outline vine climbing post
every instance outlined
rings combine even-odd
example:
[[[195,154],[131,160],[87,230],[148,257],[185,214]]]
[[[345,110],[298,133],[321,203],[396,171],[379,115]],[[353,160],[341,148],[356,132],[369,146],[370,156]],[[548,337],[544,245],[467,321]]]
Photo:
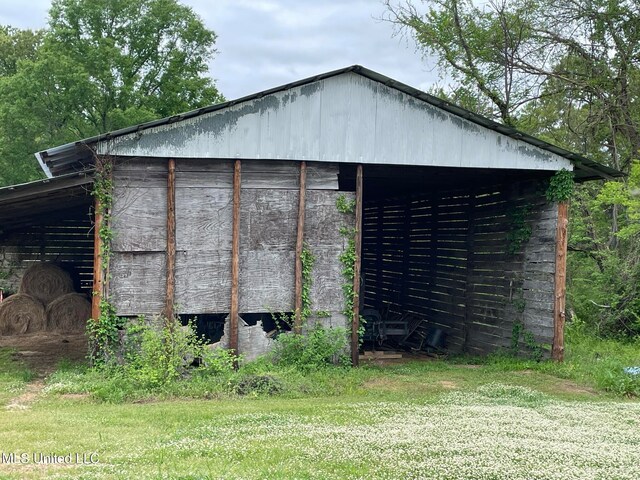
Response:
[[[95,163],[96,167],[92,194],[95,200],[94,225],[94,237],[92,319],[87,325],[87,331],[89,342],[89,358],[92,366],[107,364],[114,359],[118,341],[118,328],[121,320],[117,317],[115,308],[111,303],[108,295],[109,289],[109,269],[111,258],[111,245],[114,234],[111,227],[111,219],[113,200],[113,181],[112,177],[113,159],[107,156],[95,156]]]
[[[94,239],[93,272],[92,307],[92,317],[96,322],[102,317],[108,289],[108,273],[111,251],[111,242],[113,234],[111,230],[110,219],[113,200],[112,165],[112,159],[108,157],[96,157],[96,170],[92,193],[94,197]]]
[[[556,235],[556,242],[554,302],[554,335],[552,349],[552,359],[559,362],[564,360],[564,333],[566,301],[566,276],[568,233],[568,214],[569,200],[572,196],[574,185],[574,178],[572,172],[562,169],[555,173],[550,180],[546,195],[548,201],[558,203],[558,213]]]
[[[101,252],[102,250],[102,241],[100,233],[103,221],[102,208],[99,197],[96,195],[94,203],[94,237],[93,274],[92,303],[91,316],[94,321],[98,321],[100,314],[100,304],[102,299],[103,281],[102,258]]]
[[[301,161],[300,166],[299,195],[297,230],[295,261],[295,303],[294,332],[300,335],[302,327],[302,315],[303,301],[302,297],[303,283],[303,269],[302,260],[304,236],[305,213],[306,191],[306,161]]]
[[[168,325],[173,326],[175,291],[175,275],[176,253],[176,225],[175,202],[175,159],[169,159],[168,164],[167,197],[167,204],[166,261],[167,265],[166,272],[166,287],[165,310],[165,317]]]
[[[563,201],[558,204],[558,215],[556,237],[555,287],[554,292],[554,333],[552,351],[552,358],[556,361],[563,361],[564,357],[564,334],[566,299],[566,275],[567,253],[567,246],[568,240],[567,236],[568,216],[568,201]]]
[[[363,168],[362,164],[358,164],[356,174],[355,222],[355,256],[353,286],[353,306],[351,332],[351,354],[353,366],[358,366],[359,362],[359,352],[360,302],[360,283],[361,261],[362,227],[362,221],[363,183]]]

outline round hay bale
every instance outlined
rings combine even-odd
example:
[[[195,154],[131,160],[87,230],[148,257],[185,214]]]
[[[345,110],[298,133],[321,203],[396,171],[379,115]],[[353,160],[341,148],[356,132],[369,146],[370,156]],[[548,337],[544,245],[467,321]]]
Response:
[[[46,305],[61,296],[74,291],[73,281],[68,273],[61,268],[51,263],[39,263],[33,265],[26,270],[22,278],[18,293],[28,294],[37,299]]]
[[[87,322],[91,317],[91,304],[84,294],[76,293],[69,293],[58,298],[50,303],[46,309],[46,330],[50,331],[69,332],[84,332],[86,329]]]
[[[45,321],[45,309],[43,304],[38,300],[26,294],[16,294],[9,297],[0,304],[0,335],[12,335],[36,332],[44,329]]]

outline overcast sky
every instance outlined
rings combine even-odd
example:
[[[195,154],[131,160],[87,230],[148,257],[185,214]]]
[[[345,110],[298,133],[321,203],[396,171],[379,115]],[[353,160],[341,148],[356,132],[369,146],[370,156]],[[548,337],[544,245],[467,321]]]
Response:
[[[381,0],[181,0],[193,9],[218,36],[217,45],[218,54],[209,67],[211,76],[216,79],[219,90],[230,100],[317,74],[355,64],[359,64],[400,81],[424,90],[437,81],[437,73],[431,64],[425,64],[410,40],[393,36],[393,28],[389,23],[376,20],[385,12]],[[45,26],[50,0],[28,0],[28,8],[23,0],[0,0],[0,24],[23,28],[40,28]]]

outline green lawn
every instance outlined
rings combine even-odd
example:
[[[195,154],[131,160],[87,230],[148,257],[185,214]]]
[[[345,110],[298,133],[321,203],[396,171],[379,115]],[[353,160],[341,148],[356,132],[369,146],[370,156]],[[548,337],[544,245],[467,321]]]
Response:
[[[316,383],[321,383],[331,395],[300,393],[249,397],[231,396],[215,399],[144,401],[137,403],[104,403],[87,396],[59,394],[54,380],[37,397],[20,396],[29,374],[15,365],[0,378],[0,451],[28,454],[28,464],[0,462],[0,478],[20,479],[41,478],[97,479],[300,478],[567,479],[640,479],[640,402],[595,391],[589,383],[578,384],[541,371],[550,367],[529,368],[530,364],[497,360],[479,366],[440,361],[418,362],[383,368],[369,367],[316,375]],[[33,462],[33,454],[73,455],[73,463],[45,464]],[[76,464],[76,454],[88,456],[93,453],[94,464]],[[7,353],[0,360],[8,365]]]

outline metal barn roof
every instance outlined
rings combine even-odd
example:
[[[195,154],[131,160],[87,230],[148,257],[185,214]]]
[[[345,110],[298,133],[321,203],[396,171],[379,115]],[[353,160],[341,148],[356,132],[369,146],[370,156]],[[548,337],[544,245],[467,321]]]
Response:
[[[356,65],[305,79],[235,100],[119,130],[39,152],[36,156],[46,174],[51,177],[92,167],[94,152],[107,155],[152,157],[278,159],[374,164],[534,170],[574,169],[578,181],[623,176],[620,172],[471,112],[363,67]]]

